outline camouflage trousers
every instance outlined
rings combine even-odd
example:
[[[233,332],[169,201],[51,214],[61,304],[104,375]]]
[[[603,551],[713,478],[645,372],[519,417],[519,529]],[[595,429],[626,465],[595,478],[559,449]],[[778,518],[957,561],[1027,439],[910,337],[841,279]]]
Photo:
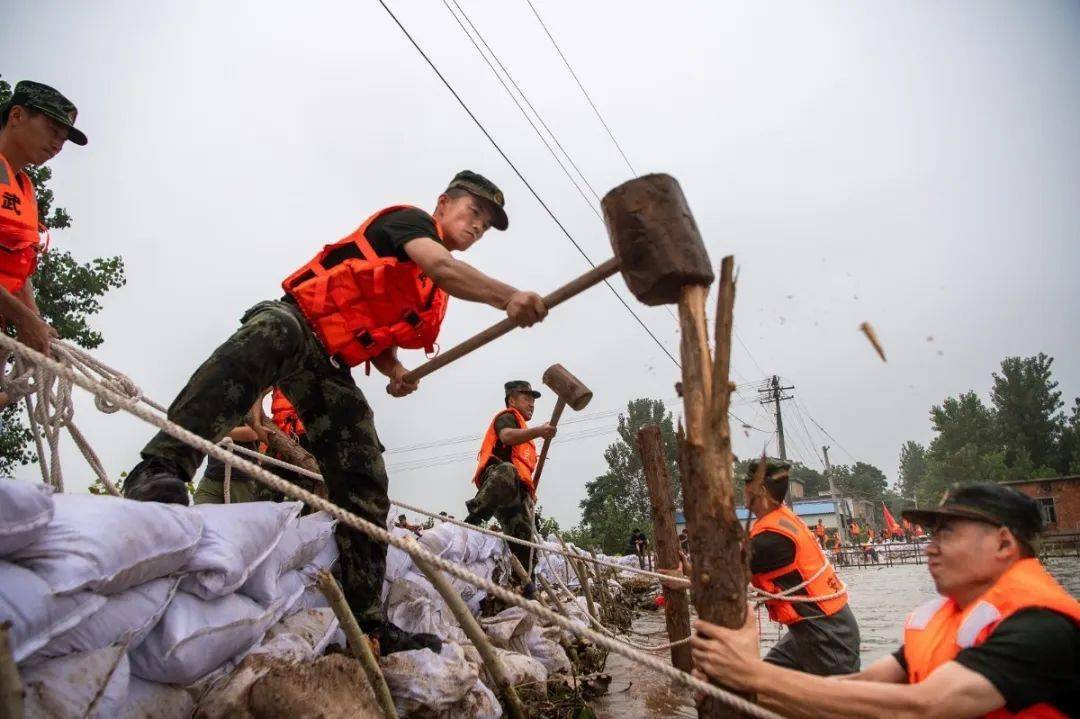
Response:
[[[238,503],[274,500],[270,490],[256,480],[239,481],[233,480],[230,484],[230,503]],[[209,478],[204,476],[199,482],[196,488],[193,499],[193,504],[224,504],[224,481],[220,479]]]
[[[474,498],[465,503],[470,514],[481,521],[486,522],[494,516],[498,522],[503,533],[523,540],[534,541],[534,529],[532,517],[533,501],[526,486],[521,481],[513,464],[509,462],[499,462],[488,467],[481,476],[481,484]],[[531,548],[514,543],[508,543],[511,551],[531,575],[536,560],[531,557]]]
[[[215,443],[240,423],[264,390],[272,386],[279,387],[295,408],[306,429],[308,448],[319,464],[331,501],[379,526],[385,526],[389,508],[387,492],[388,480],[371,408],[347,368],[332,362],[297,307],[285,301],[266,301],[253,306],[241,319],[241,327],[210,356],[197,370],[169,408],[168,419]],[[346,599],[360,622],[381,619],[379,603],[385,569],[387,546],[340,524],[337,531],[342,585]],[[157,434],[142,451],[143,458],[159,457],[175,463],[189,481],[203,459],[203,453],[162,432]]]

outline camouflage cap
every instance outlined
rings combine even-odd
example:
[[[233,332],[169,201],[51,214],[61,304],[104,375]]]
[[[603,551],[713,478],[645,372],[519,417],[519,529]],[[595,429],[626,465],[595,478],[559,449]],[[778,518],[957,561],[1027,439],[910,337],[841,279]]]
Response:
[[[15,87],[11,98],[0,109],[0,116],[6,121],[8,110],[17,105],[35,109],[68,128],[68,140],[81,146],[87,145],[87,136],[73,125],[77,116],[77,108],[64,96],[52,87],[34,81],[20,81]]]
[[[505,396],[509,397],[512,393],[518,393],[531,394],[532,397],[537,398],[541,396],[541,393],[532,389],[531,385],[528,381],[518,380],[514,380],[504,383]]]
[[[506,230],[508,226],[508,219],[504,209],[505,199],[501,190],[493,183],[482,175],[468,170],[457,173],[448,185],[447,189],[462,189],[487,202],[492,214],[492,227],[498,230]]]
[[[1030,541],[1043,530],[1042,516],[1035,500],[1027,495],[1011,487],[991,482],[952,486],[948,491],[937,508],[920,510],[906,510],[901,514],[903,518],[922,526],[931,527],[936,522],[949,518],[967,519],[1009,528],[1016,536],[1026,541]]]
[[[770,458],[766,458],[765,471],[765,477],[766,481],[771,481],[789,478],[791,464],[783,461]],[[755,478],[759,470],[760,459],[750,460],[748,466],[747,475],[744,481],[749,482]]]

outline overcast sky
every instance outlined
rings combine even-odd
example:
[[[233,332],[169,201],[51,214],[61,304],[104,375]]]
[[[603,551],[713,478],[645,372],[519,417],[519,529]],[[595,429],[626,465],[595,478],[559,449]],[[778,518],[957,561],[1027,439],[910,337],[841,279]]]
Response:
[[[1080,5],[1074,2],[677,3],[533,1],[639,174],[662,170],[680,179],[714,262],[732,252],[739,266],[736,324],[734,412],[756,429],[734,426],[736,452],[755,455],[770,438],[774,420],[754,403],[756,383],[775,372],[795,387],[797,402],[784,403],[789,455],[820,469],[816,448],[828,441],[834,463],[869,460],[895,479],[900,444],[930,438],[928,408],[952,393],[989,390],[990,374],[1005,356],[1048,352],[1066,396],[1080,395],[1080,289]],[[430,209],[452,175],[465,167],[485,174],[505,190],[510,230],[490,233],[463,259],[520,288],[548,292],[588,266],[375,0],[359,2],[35,2],[12,2],[0,28],[0,67],[6,80],[33,79],[57,86],[77,104],[88,147],[68,146],[53,163],[55,196],[75,222],[52,241],[82,259],[119,253],[127,264],[128,285],[108,295],[95,324],[107,338],[97,355],[127,372],[151,396],[167,404],[199,363],[233,331],[247,306],[278,295],[282,278],[385,204],[412,203]],[[544,367],[559,361],[595,390],[593,404],[562,431],[541,484],[540,501],[564,526],[578,522],[585,482],[602,472],[618,409],[635,397],[671,398],[679,370],[602,286],[554,311],[541,327],[520,331],[432,375],[406,400],[387,397],[382,378],[354,373],[374,407],[390,470],[390,496],[462,516],[480,434],[502,402],[502,382],[520,377],[539,385]],[[555,163],[441,2],[388,0],[401,20],[588,254],[597,262],[611,254],[603,224]],[[524,0],[458,0],[599,195],[632,176]],[[101,416],[83,395],[76,418],[114,475],[131,468],[152,430],[131,416]],[[448,347],[501,317],[494,309],[453,301],[440,340]],[[677,324],[668,310],[638,305],[618,278],[612,283],[672,353],[678,350]],[[63,456],[70,490],[87,486],[89,473],[68,440]],[[862,320],[874,324],[889,356],[884,365],[857,329]],[[467,440],[410,452],[393,450],[463,437]],[[538,420],[553,409],[550,391],[536,403]],[[421,363],[422,353],[404,352],[407,367]]]

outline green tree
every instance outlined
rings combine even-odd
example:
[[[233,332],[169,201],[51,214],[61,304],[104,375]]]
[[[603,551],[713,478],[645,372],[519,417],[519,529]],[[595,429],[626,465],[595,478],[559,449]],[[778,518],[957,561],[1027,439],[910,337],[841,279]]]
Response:
[[[645,528],[651,526],[651,506],[643,469],[636,443],[636,434],[641,427],[651,424],[659,426],[665,447],[668,470],[672,480],[672,494],[680,505],[681,490],[678,480],[676,440],[672,416],[661,400],[643,398],[629,401],[626,413],[619,416],[617,441],[608,446],[604,454],[609,469],[606,473],[586,483],[586,498],[579,503],[583,512],[579,538],[588,546],[599,546],[606,554],[625,552],[631,530],[636,527]]]
[[[803,482],[805,497],[809,498],[816,497],[821,493],[828,493],[828,483],[823,474],[806,466],[798,461],[791,462],[790,477]],[[752,459],[738,460],[734,465],[735,495],[735,501],[737,505],[745,505],[744,486],[749,473],[749,467]],[[780,461],[776,458],[770,458],[774,461]]]
[[[102,336],[90,326],[89,319],[102,309],[99,300],[111,289],[125,285],[124,264],[120,256],[93,259],[86,263],[80,263],[69,252],[53,248],[41,255],[33,280],[37,302],[43,318],[56,329],[61,338],[72,341],[87,349],[94,349],[103,342]],[[0,475],[9,475],[17,465],[36,461],[30,446],[33,437],[23,422],[21,404],[12,404],[0,411]],[[52,177],[51,169],[45,166],[26,169],[34,188],[42,223],[50,230],[60,230],[70,227],[73,218],[62,208],[54,207],[54,192],[46,186]],[[0,78],[0,105],[10,98],[11,86]]]
[[[993,383],[990,395],[998,441],[1004,453],[1004,461],[1008,467],[1022,465],[1026,473],[1046,467],[1058,460],[1056,446],[1063,420],[1060,410],[1063,404],[1057,382],[1052,379],[1052,365],[1054,360],[1043,353],[1033,357],[1008,357],[1002,361],[1000,374],[993,373]],[[1066,465],[1053,468],[1063,473],[1068,470]]]
[[[834,480],[836,484],[838,493],[843,497],[866,500],[877,503],[885,497],[888,486],[886,475],[877,467],[868,463],[857,461],[853,466],[843,465],[833,466]]]
[[[898,475],[898,487],[900,495],[910,498],[915,498],[919,488],[925,479],[928,467],[927,449],[916,441],[908,441],[902,447],[900,453],[900,461]]]

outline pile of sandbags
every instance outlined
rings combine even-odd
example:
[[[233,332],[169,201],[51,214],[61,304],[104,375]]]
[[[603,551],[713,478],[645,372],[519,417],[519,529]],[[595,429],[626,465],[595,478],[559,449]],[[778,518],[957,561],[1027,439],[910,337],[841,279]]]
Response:
[[[318,569],[330,567],[336,559],[333,520],[321,513],[298,518],[300,503],[254,503],[189,507],[132,501],[118,497],[53,493],[43,485],[0,479],[0,622],[9,621],[12,650],[27,689],[27,716],[67,717],[189,716],[207,679],[223,675],[253,649],[301,607],[320,604],[307,594]],[[322,610],[318,628],[301,634],[313,650],[338,628],[328,610]]]

